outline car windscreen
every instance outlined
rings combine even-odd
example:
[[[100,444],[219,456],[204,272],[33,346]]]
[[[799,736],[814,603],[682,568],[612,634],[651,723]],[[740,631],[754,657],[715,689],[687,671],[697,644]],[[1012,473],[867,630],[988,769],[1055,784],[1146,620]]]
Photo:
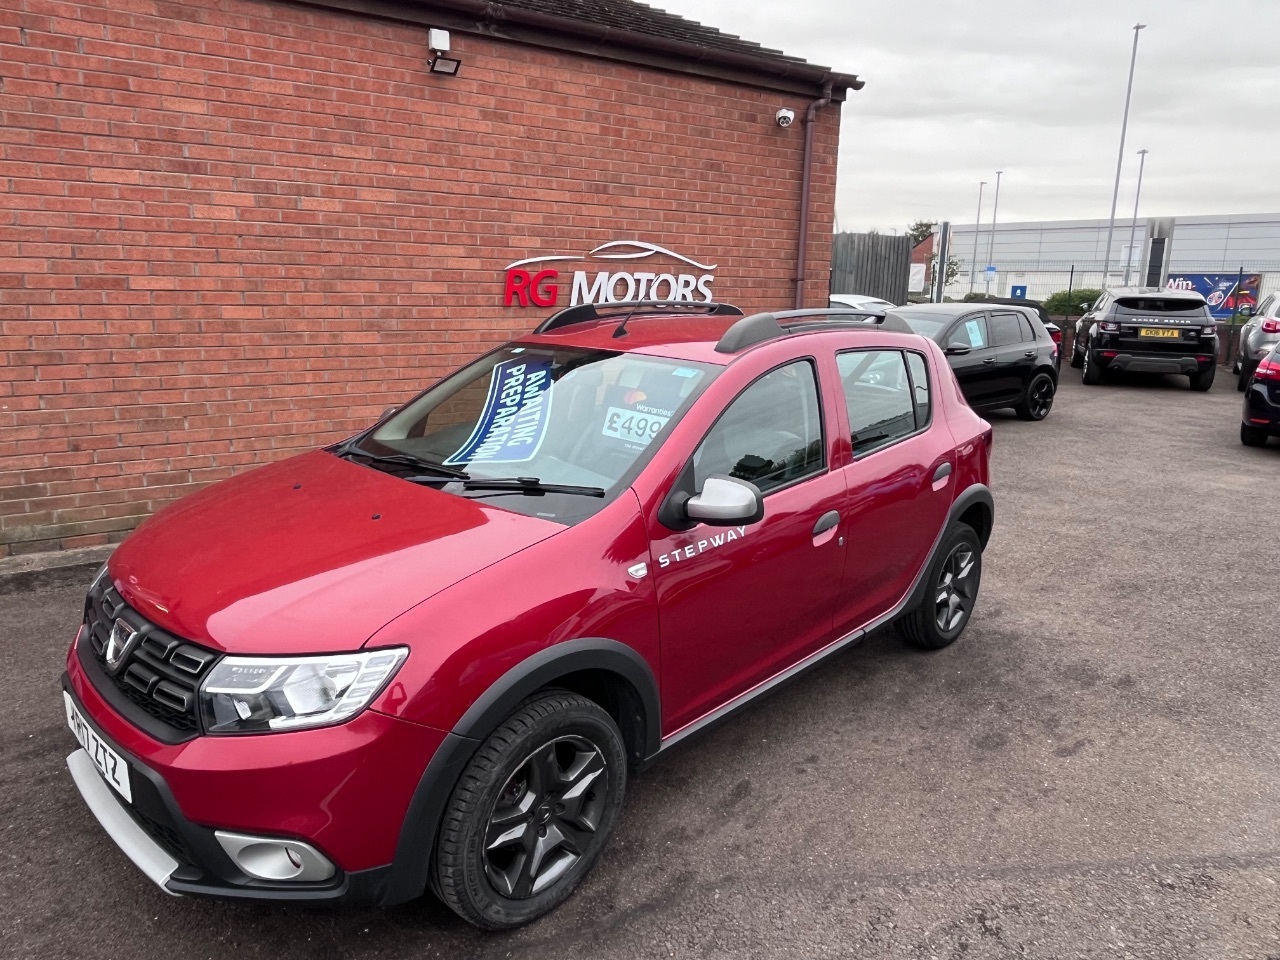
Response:
[[[916,311],[898,308],[894,310],[893,314],[904,319],[915,333],[934,339],[946,327],[954,321],[955,317],[926,311]]]
[[[484,356],[414,399],[357,442],[360,448],[379,455],[403,455],[465,475],[468,479],[437,483],[439,490],[473,498],[493,498],[502,508],[571,523],[590,515],[626,487],[661,443],[668,428],[721,368],[713,365],[616,352],[576,348],[511,345]],[[535,479],[538,483],[604,491],[604,496],[542,491],[528,482]],[[496,489],[503,482],[520,478],[526,489]]]
[[[1209,317],[1208,307],[1203,301],[1155,296],[1117,298],[1114,312],[1120,316],[1152,316],[1167,315],[1183,317]]]

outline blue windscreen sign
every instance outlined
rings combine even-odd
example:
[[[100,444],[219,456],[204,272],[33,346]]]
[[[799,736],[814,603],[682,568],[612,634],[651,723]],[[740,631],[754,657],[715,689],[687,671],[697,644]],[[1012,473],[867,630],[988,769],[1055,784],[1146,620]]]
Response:
[[[551,360],[505,360],[494,367],[484,407],[473,431],[462,447],[443,462],[449,465],[485,463],[518,463],[532,460],[541,446],[549,421],[551,401]]]

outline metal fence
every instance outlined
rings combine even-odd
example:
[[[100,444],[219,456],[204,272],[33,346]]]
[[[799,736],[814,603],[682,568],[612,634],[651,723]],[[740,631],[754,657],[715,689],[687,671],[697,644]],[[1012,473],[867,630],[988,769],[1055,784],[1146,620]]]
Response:
[[[874,234],[838,233],[833,237],[830,293],[836,294],[853,294],[875,297],[894,303],[906,303],[910,271],[911,241],[908,236]]]
[[[1112,262],[1104,278],[1103,261],[1015,261],[997,262],[995,275],[990,277],[981,269],[976,269],[971,282],[968,261],[962,259],[959,272],[946,289],[945,296],[950,299],[961,299],[971,291],[996,296],[1010,296],[1014,287],[1025,287],[1028,299],[1044,300],[1060,291],[1080,289],[1096,289],[1106,286],[1121,286],[1124,280],[1124,264]],[[1260,274],[1262,280],[1258,293],[1259,299],[1280,290],[1280,261],[1246,261],[1242,263],[1231,263],[1173,260],[1166,266],[1164,274],[1242,274],[1246,276]],[[1135,263],[1131,269],[1129,284],[1135,286],[1145,282],[1145,266]]]

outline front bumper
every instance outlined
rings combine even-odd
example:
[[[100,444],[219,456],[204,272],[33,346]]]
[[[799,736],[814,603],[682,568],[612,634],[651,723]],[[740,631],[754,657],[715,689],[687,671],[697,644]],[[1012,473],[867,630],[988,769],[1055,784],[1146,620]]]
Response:
[[[425,768],[446,735],[435,730],[368,710],[341,726],[278,734],[216,737],[205,736],[174,745],[155,740],[114,712],[89,681],[73,644],[62,686],[94,733],[123,758],[129,769],[132,798],[128,803],[105,782],[82,749],[71,753],[67,766],[88,806],[115,842],[145,874],[169,894],[274,901],[380,903],[384,901],[402,825]],[[335,875],[321,882],[271,881],[252,878],[235,865],[215,836],[217,830],[301,841],[316,849],[336,867]]]

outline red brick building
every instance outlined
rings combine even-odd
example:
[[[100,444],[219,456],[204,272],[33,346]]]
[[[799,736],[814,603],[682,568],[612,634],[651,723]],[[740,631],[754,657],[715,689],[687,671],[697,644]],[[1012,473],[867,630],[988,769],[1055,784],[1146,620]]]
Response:
[[[347,0],[7,0],[0,12],[0,555],[113,542],[160,506],[212,480],[347,435],[448,370],[579,297],[712,296],[752,309],[826,303],[840,101],[861,82],[626,0],[374,2]],[[457,75],[431,71],[430,29],[448,30]]]

